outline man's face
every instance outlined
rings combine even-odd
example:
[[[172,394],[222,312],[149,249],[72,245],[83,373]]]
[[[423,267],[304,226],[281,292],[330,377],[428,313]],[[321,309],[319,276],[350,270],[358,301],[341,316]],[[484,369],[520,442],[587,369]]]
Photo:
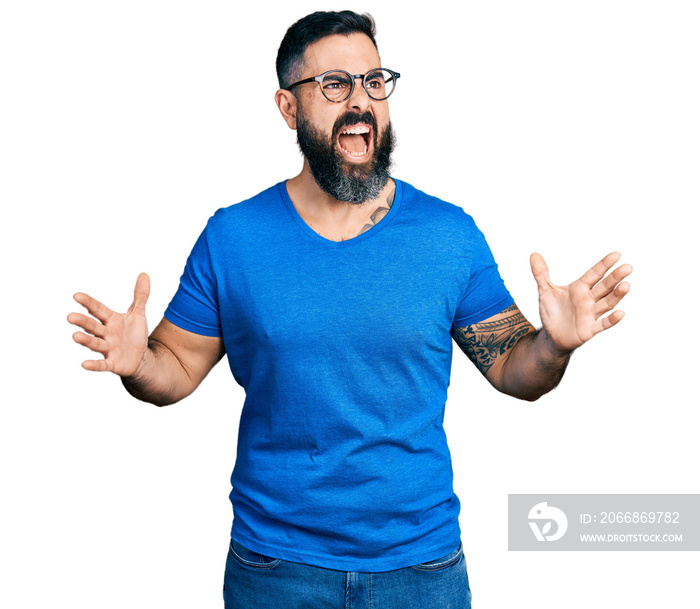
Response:
[[[331,103],[323,96],[317,83],[309,83],[301,86],[298,92],[299,101],[297,109],[297,137],[299,145],[319,186],[328,194],[339,200],[351,203],[358,203],[377,198],[388,181],[394,140],[390,122],[387,101],[372,101],[357,78],[353,93],[345,102]],[[329,36],[309,46],[306,51],[302,78],[314,76],[333,69],[342,69],[354,74],[364,74],[380,65],[378,54],[370,39],[361,33],[347,36],[339,35]]]

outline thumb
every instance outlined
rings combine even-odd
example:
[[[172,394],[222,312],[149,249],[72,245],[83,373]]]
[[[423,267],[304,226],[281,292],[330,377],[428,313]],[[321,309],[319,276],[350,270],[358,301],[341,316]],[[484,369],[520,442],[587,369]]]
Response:
[[[539,253],[533,253],[530,257],[531,270],[534,277],[540,290],[546,289],[551,285],[550,282],[548,267],[543,258]]]
[[[134,299],[129,311],[131,311],[139,309],[144,310],[150,294],[150,278],[146,273],[142,273],[138,276],[134,291]]]

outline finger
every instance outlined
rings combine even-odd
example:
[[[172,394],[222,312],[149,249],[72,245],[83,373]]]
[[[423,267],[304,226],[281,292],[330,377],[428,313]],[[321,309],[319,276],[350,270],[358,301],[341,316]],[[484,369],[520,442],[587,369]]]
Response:
[[[550,287],[551,284],[547,265],[542,256],[538,253],[533,253],[530,257],[531,270],[540,291],[544,290]]]
[[[597,302],[594,308],[594,313],[596,317],[603,315],[616,307],[620,302],[629,292],[631,288],[630,284],[626,282],[623,282],[614,289],[609,295]]]
[[[79,313],[70,313],[67,318],[68,322],[81,328],[92,335],[102,338],[106,335],[106,330],[103,324],[92,318]]]
[[[135,310],[144,310],[150,294],[150,278],[146,273],[142,273],[138,276],[134,291],[134,299],[129,311],[131,312]]]
[[[615,286],[632,273],[633,268],[630,264],[625,264],[616,269],[592,288],[591,293],[595,301],[605,297],[615,289]]]
[[[100,372],[113,371],[113,364],[111,361],[104,359],[100,360],[88,360],[82,363],[82,367],[87,370],[91,371]]]
[[[89,313],[104,323],[113,315],[113,311],[100,302],[86,294],[82,293],[76,293],[73,299],[87,309]]]
[[[610,314],[610,315],[599,320],[594,325],[592,331],[594,336],[595,335],[612,327],[620,322],[624,318],[625,314],[624,312],[619,310]]]
[[[99,338],[80,332],[73,333],[73,340],[77,343],[88,348],[93,351],[98,352],[104,355],[108,346],[105,341]]]
[[[584,274],[580,279],[581,282],[588,287],[591,288],[601,280],[620,258],[621,254],[617,252],[612,252],[606,256]]]

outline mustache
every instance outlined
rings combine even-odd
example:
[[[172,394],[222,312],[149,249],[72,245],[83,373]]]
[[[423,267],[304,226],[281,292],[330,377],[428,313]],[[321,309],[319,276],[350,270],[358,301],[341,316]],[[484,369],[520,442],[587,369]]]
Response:
[[[372,129],[373,133],[376,133],[376,122],[372,114],[368,112],[361,113],[353,112],[348,112],[336,120],[333,130],[333,137],[337,138],[341,130],[349,126],[362,123],[369,125]]]

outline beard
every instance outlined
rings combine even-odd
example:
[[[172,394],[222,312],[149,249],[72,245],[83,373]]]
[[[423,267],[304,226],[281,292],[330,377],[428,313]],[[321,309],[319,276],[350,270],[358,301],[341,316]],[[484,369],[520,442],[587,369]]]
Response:
[[[378,198],[390,178],[391,155],[396,145],[391,123],[378,135],[375,118],[369,113],[347,113],[336,120],[330,141],[307,120],[299,105],[297,113],[297,143],[302,153],[307,160],[312,174],[319,187],[328,195],[340,201],[353,204],[359,204]],[[335,145],[341,130],[346,127],[362,122],[372,126],[374,153],[366,163],[356,164],[347,162]]]

